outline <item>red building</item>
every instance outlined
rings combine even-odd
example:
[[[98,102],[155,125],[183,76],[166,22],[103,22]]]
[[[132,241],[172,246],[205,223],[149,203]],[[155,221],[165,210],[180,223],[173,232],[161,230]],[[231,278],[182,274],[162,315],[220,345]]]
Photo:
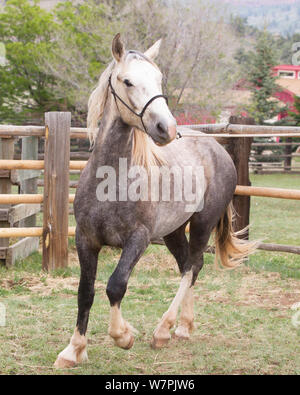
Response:
[[[278,76],[276,83],[279,87],[278,91],[273,96],[278,100],[280,105],[284,108],[288,107],[291,111],[295,111],[294,103],[295,101],[295,96],[300,96],[300,66],[288,65],[278,65],[273,68],[274,75]],[[237,82],[229,92],[227,92],[228,100],[223,112],[224,114],[224,118],[229,118],[230,115],[238,115],[247,116],[245,109],[251,102],[251,94],[249,82],[245,79],[242,79]],[[196,106],[189,111],[178,114],[177,120],[178,124],[186,124],[215,123],[216,121],[215,117],[204,111],[200,111]],[[283,110],[277,117],[272,120],[274,122],[288,116],[287,112]]]
[[[295,110],[294,106],[295,96],[300,96],[300,66],[290,65],[279,65],[273,68],[274,73],[278,78],[277,83],[282,89],[276,92],[274,96],[279,100],[289,107],[289,109],[293,111]],[[287,112],[283,112],[278,115],[278,119],[281,119],[287,116]]]
[[[273,96],[281,103],[282,107],[288,107],[291,111],[295,111],[294,103],[295,101],[295,96],[300,96],[300,66],[288,65],[278,65],[273,68],[274,75],[278,77],[276,83],[279,87],[278,91]],[[232,91],[232,98],[227,109],[232,113],[236,112],[237,108],[251,104],[251,93],[249,85],[246,79],[242,79],[235,84]],[[287,112],[283,110],[278,116],[277,119],[279,120],[287,116]]]
[[[273,69],[276,75],[280,78],[286,78],[300,80],[300,66],[288,65],[277,65],[279,66],[275,66]]]

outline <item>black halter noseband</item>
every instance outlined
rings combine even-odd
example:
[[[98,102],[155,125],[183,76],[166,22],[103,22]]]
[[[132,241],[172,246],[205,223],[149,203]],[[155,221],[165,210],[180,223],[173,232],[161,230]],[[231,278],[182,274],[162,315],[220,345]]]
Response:
[[[148,106],[155,100],[159,98],[164,98],[168,105],[168,100],[167,96],[161,94],[153,97],[147,102],[140,113],[136,113],[132,108],[128,106],[126,102],[117,94],[112,86],[111,81],[111,74],[109,77],[109,86],[114,97],[117,107],[118,107],[116,98],[117,99],[124,105],[134,114],[141,119],[141,120],[145,133],[147,133],[147,130],[143,121],[143,117]]]

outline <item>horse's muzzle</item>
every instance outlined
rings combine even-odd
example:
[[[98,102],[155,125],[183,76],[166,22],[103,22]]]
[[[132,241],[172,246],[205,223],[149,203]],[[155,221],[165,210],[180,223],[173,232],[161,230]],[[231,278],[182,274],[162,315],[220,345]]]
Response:
[[[168,133],[170,137],[171,142],[172,141],[176,138],[177,132],[177,130],[176,125],[172,125],[168,127]]]
[[[158,122],[156,126],[157,136],[159,138],[158,145],[164,145],[169,143],[175,139],[176,137],[176,124],[168,125],[167,123],[159,122]]]

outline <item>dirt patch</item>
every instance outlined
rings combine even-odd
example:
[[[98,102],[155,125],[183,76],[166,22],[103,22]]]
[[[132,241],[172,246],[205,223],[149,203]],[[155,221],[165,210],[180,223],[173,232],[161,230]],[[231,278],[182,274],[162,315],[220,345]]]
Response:
[[[78,255],[76,249],[75,250],[71,249],[69,249],[68,256],[68,262],[69,266],[79,266],[79,260]]]
[[[197,282],[201,288],[202,284],[205,291],[201,293],[200,299],[203,303],[214,302],[237,305],[238,306],[253,306],[269,310],[289,310],[293,304],[300,301],[300,292],[299,281],[294,279],[281,279],[280,273],[257,273],[252,271],[247,267],[240,267],[242,275],[237,286],[232,295],[226,290],[226,280],[221,276],[213,281],[213,285],[221,286],[221,289],[215,290],[216,289],[209,290],[205,289],[206,280],[204,276],[203,280]]]
[[[294,303],[300,302],[300,293],[299,280],[293,279],[282,279],[279,273],[273,272],[262,272],[258,273],[246,266],[240,266],[238,270],[236,278],[231,278],[229,274],[225,272],[219,272],[213,268],[209,268],[207,273],[197,281],[195,288],[195,298],[199,303],[204,305],[210,302],[228,304],[239,306],[253,306],[269,310],[288,311]],[[22,286],[34,294],[45,295],[49,295],[54,292],[71,293],[76,293],[78,289],[79,280],[76,276],[63,278],[59,277],[53,277],[49,274],[36,275],[27,273],[18,274],[18,277],[12,272],[7,271],[7,278],[0,278],[0,286],[5,289],[12,290],[18,286]],[[148,254],[143,256],[137,267],[137,270],[159,270],[178,272],[175,260],[171,254],[160,254],[150,251]],[[78,265],[78,258],[75,250],[69,252],[70,265]],[[136,287],[145,287],[146,285],[139,284],[137,276],[133,276],[130,280],[130,284]],[[170,284],[176,282],[179,286],[180,278],[179,272],[177,276],[168,276]],[[106,284],[100,281],[96,281],[95,286],[96,290],[105,290]],[[149,275],[149,284],[146,286],[152,286],[157,280],[151,282],[151,275]]]
[[[249,273],[243,280],[239,292],[241,302],[239,303],[246,305],[253,305],[264,308],[269,310],[272,309],[286,310],[290,309],[292,305],[300,300],[300,296],[299,281],[294,279],[288,279],[282,280],[279,273],[253,273]]]
[[[79,279],[75,277],[60,278],[56,277],[52,277],[48,275],[41,278],[37,276],[31,275],[26,275],[16,280],[11,278],[3,279],[0,282],[0,286],[5,289],[10,290],[14,289],[17,286],[21,286],[27,289],[33,293],[43,296],[47,296],[53,293],[53,291],[59,292],[60,291],[65,291],[65,290],[77,292],[78,289]],[[105,289],[105,284],[101,283],[100,281],[96,281],[95,286],[96,289]]]
[[[138,263],[137,270],[140,268],[144,271],[156,269],[159,271],[178,270],[177,267],[178,268],[175,258],[171,255],[167,254],[162,254],[160,255],[156,253],[149,253],[146,255],[142,256]]]

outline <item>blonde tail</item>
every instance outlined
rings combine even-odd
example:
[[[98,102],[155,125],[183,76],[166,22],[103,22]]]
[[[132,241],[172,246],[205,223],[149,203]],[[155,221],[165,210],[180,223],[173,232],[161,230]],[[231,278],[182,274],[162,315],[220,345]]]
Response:
[[[248,256],[248,255],[254,253],[259,244],[258,241],[251,242],[247,240],[243,240],[237,237],[243,235],[247,229],[247,228],[237,232],[234,231],[233,226],[234,214],[234,210],[232,201],[227,208],[225,213],[221,218],[215,230],[215,262],[216,266],[218,266],[219,261],[223,267],[228,268],[233,268],[237,266],[245,260]]]

